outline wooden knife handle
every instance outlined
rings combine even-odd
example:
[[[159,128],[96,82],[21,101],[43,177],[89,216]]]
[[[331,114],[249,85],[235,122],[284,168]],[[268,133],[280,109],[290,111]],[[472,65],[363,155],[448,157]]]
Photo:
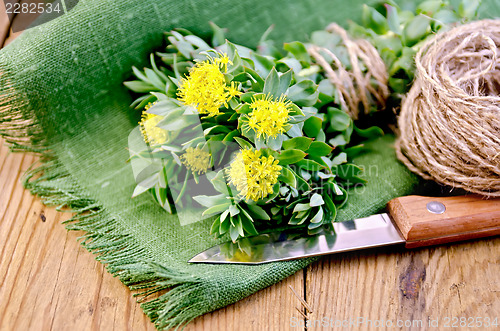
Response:
[[[433,245],[496,235],[500,235],[500,198],[492,199],[470,194],[472,195],[448,197],[439,197],[407,196],[394,199],[389,202],[387,208],[392,219],[407,242],[406,247],[410,248]]]

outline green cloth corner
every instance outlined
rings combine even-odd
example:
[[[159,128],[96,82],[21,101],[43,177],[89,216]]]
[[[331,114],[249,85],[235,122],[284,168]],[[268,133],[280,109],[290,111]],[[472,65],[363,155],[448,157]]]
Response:
[[[81,0],[75,8],[63,16],[29,30],[0,52],[0,133],[18,150],[35,151],[42,156],[43,164],[27,173],[25,185],[51,205],[67,205],[77,213],[69,228],[85,230],[87,234],[83,244],[108,266],[108,270],[133,289],[141,289],[145,294],[168,290],[157,299],[143,303],[144,310],[159,328],[172,327],[189,321],[195,317],[237,301],[290,275],[311,263],[310,259],[255,266],[205,265],[189,265],[186,260],[217,243],[209,234],[209,223],[203,222],[180,227],[177,220],[159,207],[146,195],[130,199],[135,183],[128,160],[127,137],[137,124],[138,114],[130,109],[131,98],[121,82],[130,77],[132,64],[140,67],[146,64],[150,52],[162,44],[163,32],[179,26],[202,35],[209,35],[209,20],[229,29],[228,37],[240,44],[255,46],[259,37],[271,24],[276,24],[272,37],[279,41],[299,39],[304,40],[311,31],[322,28],[332,21],[345,23],[347,18],[355,20],[360,16],[362,1],[301,1],[157,0],[142,1],[134,0],[111,1]],[[364,188],[352,193],[348,205],[338,213],[341,219],[365,216],[378,211],[392,198],[411,193],[420,181],[396,160],[392,146],[394,137],[386,136],[368,144],[369,151],[355,161],[365,167],[369,183]],[[500,12],[498,5],[491,0],[491,4]]]

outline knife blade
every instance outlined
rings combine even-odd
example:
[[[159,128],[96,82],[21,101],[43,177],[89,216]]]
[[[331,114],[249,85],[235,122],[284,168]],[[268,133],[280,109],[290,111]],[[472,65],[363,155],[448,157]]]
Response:
[[[311,235],[303,230],[289,230],[259,235],[217,245],[198,254],[187,262],[193,263],[230,264],[258,264],[289,260],[389,245],[404,245],[408,248],[420,247],[497,235],[500,235],[500,199],[489,199],[476,195],[438,198],[417,196],[402,197],[391,200],[387,207],[388,213],[378,214],[363,218],[341,222],[335,222],[322,226],[319,231]]]

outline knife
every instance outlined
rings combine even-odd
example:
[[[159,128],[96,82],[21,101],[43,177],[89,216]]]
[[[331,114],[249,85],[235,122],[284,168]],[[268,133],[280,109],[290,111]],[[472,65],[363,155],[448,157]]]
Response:
[[[349,221],[337,222],[322,227],[318,233],[311,235],[304,231],[300,232],[292,230],[258,235],[253,237],[243,238],[235,243],[230,242],[217,245],[198,254],[187,262],[194,263],[227,264],[258,264],[302,258],[389,245],[404,245],[408,248],[421,247],[498,235],[500,234],[500,198],[489,199],[476,195],[466,195],[464,196],[442,197],[407,196],[393,199],[387,204],[387,212]]]

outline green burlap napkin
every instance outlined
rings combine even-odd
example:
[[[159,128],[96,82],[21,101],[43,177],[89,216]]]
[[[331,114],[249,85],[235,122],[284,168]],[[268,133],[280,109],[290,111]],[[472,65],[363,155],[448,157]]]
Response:
[[[146,294],[163,291],[163,296],[143,303],[144,312],[161,328],[175,326],[208,312],[237,301],[292,274],[310,263],[310,259],[255,266],[201,265],[188,265],[186,261],[199,252],[217,243],[208,233],[210,223],[204,222],[181,227],[176,219],[158,207],[147,194],[131,200],[135,182],[128,162],[127,137],[138,121],[138,114],[129,108],[131,98],[121,83],[130,76],[132,65],[140,67],[146,64],[150,52],[162,44],[162,32],[177,27],[187,28],[198,34],[207,35],[209,31],[208,20],[229,29],[229,38],[240,44],[255,46],[259,37],[272,23],[276,26],[272,36],[279,41],[305,39],[308,32],[322,28],[332,21],[343,23],[348,18],[356,20],[360,15],[361,1],[320,1],[259,0],[235,1],[132,0],[110,1],[82,0],[69,13],[26,32],[0,53],[0,132],[13,146],[16,151],[33,151],[41,155],[43,161],[26,174],[26,186],[50,205],[67,206],[77,213],[69,228],[87,231],[83,244],[108,266],[108,270],[133,289],[141,289]],[[369,144],[370,151],[354,161],[365,167],[369,182],[364,189],[352,192],[348,205],[340,211],[339,219],[365,216],[381,209],[389,199],[412,192],[419,181],[396,161],[392,147],[393,137],[387,136]],[[499,5],[492,0],[488,4],[499,13]]]

